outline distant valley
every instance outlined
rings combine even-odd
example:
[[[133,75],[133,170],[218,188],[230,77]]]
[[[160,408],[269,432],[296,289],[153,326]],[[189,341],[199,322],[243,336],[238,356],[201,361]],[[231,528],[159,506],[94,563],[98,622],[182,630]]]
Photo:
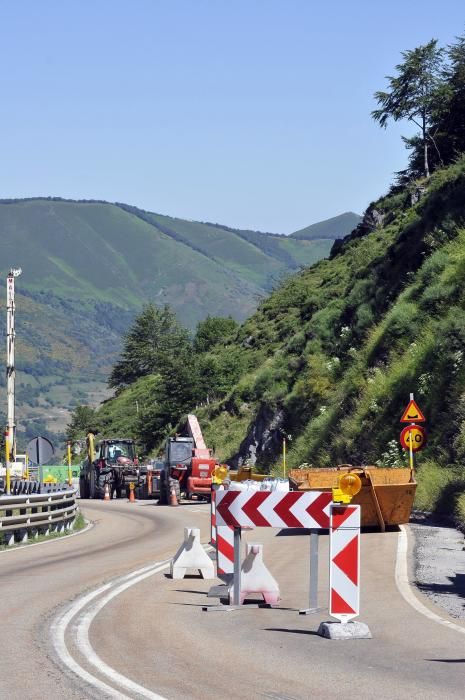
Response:
[[[120,349],[121,338],[144,303],[170,304],[182,323],[191,329],[207,315],[231,315],[241,322],[253,312],[259,301],[286,276],[327,256],[335,239],[345,237],[361,219],[356,214],[348,213],[311,226],[288,236],[235,229],[217,224],[189,221],[144,211],[128,205],[94,201],[81,202],[48,198],[0,201],[1,259],[0,269],[3,280],[10,266],[22,267],[23,273],[17,282],[17,417],[20,436],[41,433],[56,435],[62,433],[67,422],[70,408],[79,403],[97,403],[108,395],[106,377]],[[1,385],[0,412],[4,413],[5,391]],[[6,335],[3,324],[0,335]]]

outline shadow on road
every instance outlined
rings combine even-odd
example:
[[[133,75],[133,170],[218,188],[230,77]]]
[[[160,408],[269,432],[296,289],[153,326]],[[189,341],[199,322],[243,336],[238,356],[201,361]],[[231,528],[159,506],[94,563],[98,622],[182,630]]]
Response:
[[[282,628],[264,628],[263,631],[269,631],[289,633],[294,634],[298,634],[315,636],[319,636],[317,631],[311,630],[294,629]]]
[[[428,583],[416,583],[419,590],[426,593],[427,592],[456,595],[465,598],[465,574],[461,573],[454,576],[449,576],[447,577],[451,583],[450,584]]]

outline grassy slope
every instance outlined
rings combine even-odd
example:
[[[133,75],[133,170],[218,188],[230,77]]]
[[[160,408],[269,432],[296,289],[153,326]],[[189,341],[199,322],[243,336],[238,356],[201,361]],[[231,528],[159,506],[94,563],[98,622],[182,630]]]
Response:
[[[232,230],[221,226],[185,221],[101,202],[80,202],[35,199],[0,202],[0,229],[2,233],[2,251],[0,273],[4,277],[10,265],[23,267],[23,274],[17,283],[17,366],[22,372],[18,388],[18,418],[21,425],[41,414],[40,406],[54,404],[56,391],[39,382],[35,387],[28,380],[47,376],[52,378],[50,386],[66,388],[70,401],[85,401],[78,388],[89,380],[103,382],[120,349],[120,337],[144,302],[170,303],[182,321],[191,328],[208,315],[232,315],[241,321],[253,312],[259,299],[288,272],[329,253],[329,242],[287,241],[284,237]],[[52,431],[58,419],[62,429],[63,419],[51,410],[46,421]]]
[[[447,464],[462,465],[465,454],[465,253],[465,160],[433,176],[426,195],[412,208],[407,191],[380,200],[375,207],[384,214],[384,226],[365,236],[348,240],[340,253],[289,279],[260,305],[259,311],[242,326],[237,342],[248,345],[242,349],[254,369],[245,375],[224,401],[203,410],[207,438],[215,444],[222,458],[231,458],[253,426],[259,427],[264,415],[278,420],[278,425],[293,436],[288,455],[289,467],[308,462],[321,466],[338,462],[367,463],[387,460],[387,451],[396,452],[400,414],[412,390],[428,418],[429,442],[419,461],[446,470],[443,480],[452,495],[447,508],[465,509],[458,495],[465,484],[462,466],[447,471]],[[263,467],[276,463],[281,435],[275,430],[273,447],[258,455]],[[419,496],[426,503],[432,494]],[[439,488],[435,502],[442,502]]]
[[[156,298],[169,303],[179,310],[181,318],[191,326],[208,313],[219,314],[233,313],[237,318],[245,318],[256,305],[256,299],[287,271],[296,269],[329,252],[329,244],[288,241],[283,237],[253,232],[237,232],[223,227],[186,221],[103,203],[82,203],[41,200],[26,200],[0,205],[0,225],[2,232],[2,274],[7,268],[6,260],[22,266],[25,274],[21,280],[22,287],[32,292],[49,291],[59,297],[111,303],[126,309],[139,307],[145,301]],[[249,241],[249,234],[254,233],[254,242]]]
[[[311,240],[325,239],[334,240],[338,238],[342,238],[350,233],[357,225],[361,220],[360,216],[352,212],[345,212],[345,213],[311,225],[305,228],[292,233],[290,237],[301,240]]]

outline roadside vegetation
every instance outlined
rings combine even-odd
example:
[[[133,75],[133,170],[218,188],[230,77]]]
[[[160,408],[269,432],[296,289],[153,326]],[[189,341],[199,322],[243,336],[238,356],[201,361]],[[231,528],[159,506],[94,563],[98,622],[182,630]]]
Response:
[[[247,459],[265,471],[279,468],[282,435],[288,436],[288,467],[296,467],[303,463],[325,466],[339,463],[401,465],[407,458],[397,447],[400,417],[412,390],[427,418],[428,444],[419,457],[417,507],[452,517],[465,524],[465,177],[465,38],[459,38],[453,46],[440,48],[435,41],[404,54],[394,77],[388,78],[388,90],[375,94],[379,108],[372,115],[384,127],[392,119],[418,123],[419,135],[406,140],[410,160],[387,195],[372,203],[352,233],[334,244],[329,258],[301,271],[281,283],[260,304],[257,312],[241,325],[214,316],[198,324],[193,340],[181,330],[170,310],[147,306],[126,337],[123,352],[109,379],[116,393],[92,418],[104,432],[126,429],[147,452],[156,449],[167,432],[174,431],[184,412],[196,410],[209,445],[214,447],[219,458],[234,465]],[[70,437],[76,427],[76,411],[70,426]],[[162,316],[170,322],[160,332]]]

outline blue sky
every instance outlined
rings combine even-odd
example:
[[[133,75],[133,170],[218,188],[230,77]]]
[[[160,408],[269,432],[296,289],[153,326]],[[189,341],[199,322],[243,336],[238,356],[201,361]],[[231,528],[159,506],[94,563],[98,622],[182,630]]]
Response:
[[[385,131],[371,120],[374,90],[385,88],[384,76],[393,72],[401,51],[420,45],[435,36],[444,45],[465,31],[465,5],[463,1],[393,0],[389,2],[329,0],[125,0],[0,0],[0,197],[55,196],[122,201],[165,214],[241,227],[286,233],[347,210],[361,211],[387,188],[395,171],[405,166],[406,156],[399,135],[409,133],[408,125],[392,125]]]

